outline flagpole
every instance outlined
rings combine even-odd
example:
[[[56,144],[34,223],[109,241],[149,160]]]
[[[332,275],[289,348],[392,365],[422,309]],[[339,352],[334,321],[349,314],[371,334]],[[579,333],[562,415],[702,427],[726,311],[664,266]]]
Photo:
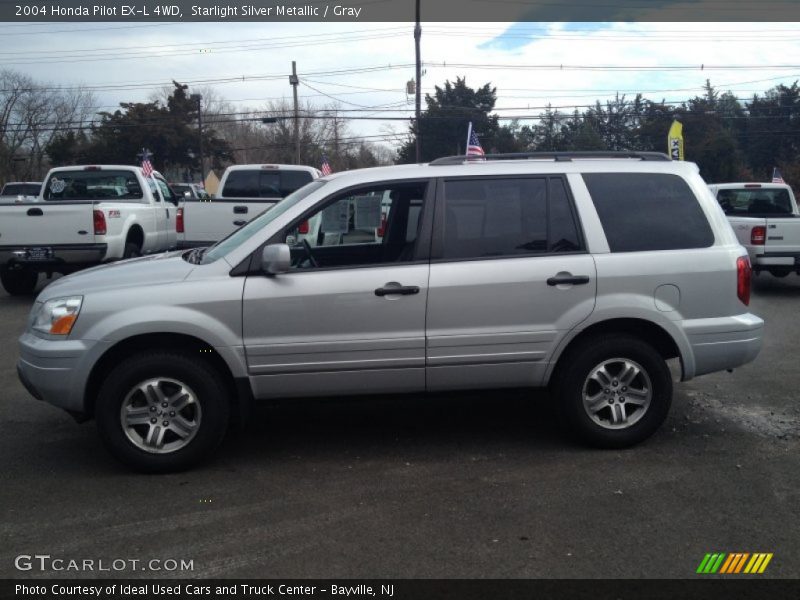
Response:
[[[469,145],[471,137],[472,129],[472,122],[470,121],[468,126],[468,130],[465,149],[465,155],[466,157],[469,153]]]

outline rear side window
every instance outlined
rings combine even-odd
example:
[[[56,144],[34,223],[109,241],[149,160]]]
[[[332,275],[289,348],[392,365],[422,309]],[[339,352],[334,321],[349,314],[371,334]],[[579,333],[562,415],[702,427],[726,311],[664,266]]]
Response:
[[[288,170],[237,170],[229,173],[222,191],[223,197],[240,198],[284,198],[313,180],[312,174],[306,171]]]
[[[714,236],[706,218],[693,192],[681,177],[671,174],[639,173],[588,173],[583,176],[601,221],[611,252],[618,252],[701,248],[713,245]]]
[[[582,247],[573,211],[562,179],[545,177],[502,179],[472,179],[445,181],[445,201],[443,259],[465,259],[580,251]]]

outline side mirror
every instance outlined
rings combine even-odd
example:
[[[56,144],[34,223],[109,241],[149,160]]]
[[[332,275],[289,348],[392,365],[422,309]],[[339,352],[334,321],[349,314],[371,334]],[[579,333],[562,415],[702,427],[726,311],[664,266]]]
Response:
[[[192,198],[192,194],[190,191],[187,191],[183,192],[183,197],[187,200],[191,200]]]
[[[288,272],[291,266],[291,255],[289,246],[286,244],[271,244],[263,248],[261,265],[262,271],[269,276]]]

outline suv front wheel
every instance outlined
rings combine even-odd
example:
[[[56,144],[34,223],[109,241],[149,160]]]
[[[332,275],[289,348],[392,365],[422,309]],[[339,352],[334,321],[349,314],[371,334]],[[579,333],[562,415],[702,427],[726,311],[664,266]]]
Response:
[[[641,442],[654,433],[664,421],[670,408],[672,396],[672,378],[668,366],[660,354],[649,344],[638,338],[624,334],[611,334],[592,338],[582,343],[562,358],[563,364],[554,382],[559,415],[564,425],[583,442],[593,446],[608,448],[622,448]]]
[[[137,470],[148,472],[165,472],[183,470],[208,457],[222,440],[227,428],[229,412],[229,395],[226,385],[215,369],[204,360],[179,353],[159,352],[136,355],[122,362],[109,373],[101,387],[96,401],[96,421],[101,438],[112,454],[122,462]]]

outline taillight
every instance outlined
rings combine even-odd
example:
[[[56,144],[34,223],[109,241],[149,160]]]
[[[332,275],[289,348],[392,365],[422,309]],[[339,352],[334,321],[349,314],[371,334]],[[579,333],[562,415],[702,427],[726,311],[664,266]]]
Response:
[[[751,285],[751,267],[749,257],[737,257],[737,296],[745,305],[749,305]]]
[[[298,234],[302,234],[304,235],[309,233],[310,229],[309,220],[305,220],[299,224],[298,229]]]
[[[178,207],[176,215],[176,233],[184,233],[184,207]]]
[[[754,226],[751,231],[751,245],[764,245],[766,237],[766,228],[763,226]]]
[[[94,235],[105,235],[107,231],[106,224],[105,216],[102,210],[94,210],[93,213]]]
[[[376,232],[378,237],[383,237],[385,234],[387,222],[386,215],[384,212],[381,217],[381,223]]]

